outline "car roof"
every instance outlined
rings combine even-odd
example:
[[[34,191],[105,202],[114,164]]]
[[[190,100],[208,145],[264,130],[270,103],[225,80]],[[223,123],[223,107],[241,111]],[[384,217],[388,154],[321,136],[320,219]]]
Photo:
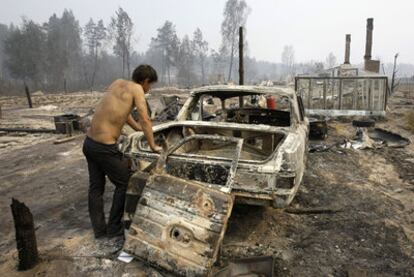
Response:
[[[194,89],[191,93],[192,96],[203,94],[208,94],[214,96],[225,98],[247,95],[258,94],[272,94],[276,95],[281,96],[293,97],[295,93],[292,88],[284,87],[272,87],[258,86],[224,85],[215,85],[213,86],[207,86]]]

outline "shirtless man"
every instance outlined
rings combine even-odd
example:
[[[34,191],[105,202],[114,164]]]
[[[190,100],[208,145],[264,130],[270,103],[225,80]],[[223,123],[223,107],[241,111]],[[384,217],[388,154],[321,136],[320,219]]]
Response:
[[[158,153],[162,148],[155,144],[152,128],[152,124],[147,112],[146,100],[143,95],[150,90],[152,84],[157,81],[157,73],[150,65],[140,65],[134,71],[132,77],[133,81],[117,80],[110,85],[97,107],[94,115],[83,146],[83,152],[87,160],[90,184],[88,198],[89,214],[96,239],[105,236],[111,237],[123,235],[124,228],[121,221],[124,209],[125,195],[130,174],[127,161],[117,147],[117,140],[125,123],[129,124],[135,131],[143,131],[152,150]],[[113,197],[108,224],[105,221],[103,196],[105,187],[105,175],[116,186]],[[139,123],[135,121],[131,115],[131,110],[136,106],[139,117]]]

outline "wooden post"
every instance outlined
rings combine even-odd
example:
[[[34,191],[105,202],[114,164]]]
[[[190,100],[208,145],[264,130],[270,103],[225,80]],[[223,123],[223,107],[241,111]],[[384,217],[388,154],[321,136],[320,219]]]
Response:
[[[243,50],[243,28],[241,25],[239,28],[239,85],[244,85],[244,66],[243,61],[244,63]],[[243,98],[241,95],[239,98],[239,107],[241,108],[243,105]]]
[[[65,131],[67,136],[70,137],[72,136],[73,128],[73,121],[66,121],[65,124]]]
[[[29,89],[26,83],[24,82],[25,91],[28,102],[29,108],[33,108],[32,103],[31,96],[29,90]]]
[[[368,82],[369,82],[368,87],[368,107],[367,109],[371,111],[372,111],[372,79],[369,79]]]
[[[244,66],[243,41],[243,27],[239,27],[239,85],[244,85]]]
[[[397,52],[394,57],[393,69],[391,83],[390,94],[393,94],[395,89],[395,81],[396,71],[397,73],[396,69],[397,59],[399,54]]]
[[[26,205],[13,198],[12,199],[11,209],[12,211],[14,221],[16,234],[16,239],[19,261],[18,270],[27,270],[33,268],[37,264],[39,259],[38,254],[34,225],[33,218],[32,214],[29,209]]]
[[[357,109],[357,105],[359,97],[358,92],[358,81],[356,78],[354,81],[354,86],[353,99],[352,106],[353,104],[353,109],[355,110]]]

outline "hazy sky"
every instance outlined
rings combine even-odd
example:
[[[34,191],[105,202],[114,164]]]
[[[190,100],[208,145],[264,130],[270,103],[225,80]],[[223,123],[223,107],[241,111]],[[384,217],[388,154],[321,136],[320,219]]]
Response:
[[[345,38],[346,33],[352,34],[351,53],[351,63],[361,63],[364,52],[366,18],[374,16],[374,33],[373,58],[379,57],[386,62],[392,61],[394,53],[400,52],[400,62],[414,63],[414,0],[295,0],[245,0],[251,9],[247,24],[247,37],[249,45],[249,54],[260,60],[280,62],[283,45],[290,44],[294,46],[296,61],[325,60],[328,53],[333,51],[339,62],[343,62]],[[147,49],[151,37],[156,35],[156,30],[168,19],[175,24],[179,36],[192,33],[198,27],[202,30],[211,47],[218,48],[221,39],[220,28],[225,0],[153,0],[149,1],[139,0],[65,0],[0,0],[0,23],[21,22],[21,17],[25,16],[38,22],[44,22],[54,13],[61,14],[64,8],[72,9],[82,26],[91,18],[102,19],[107,23],[117,8],[121,7],[127,11],[135,24],[136,49],[141,52]]]

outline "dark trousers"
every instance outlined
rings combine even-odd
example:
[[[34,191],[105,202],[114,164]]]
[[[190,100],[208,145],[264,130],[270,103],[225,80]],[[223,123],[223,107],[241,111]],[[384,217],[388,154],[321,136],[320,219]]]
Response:
[[[106,234],[114,234],[120,232],[123,227],[121,220],[123,216],[125,202],[125,198],[130,172],[127,159],[123,157],[116,144],[107,145],[95,141],[86,136],[83,146],[83,152],[87,160],[88,166],[90,187],[89,185],[88,201],[89,213],[93,229],[96,237],[102,236]],[[108,176],[109,180],[116,186],[113,196],[112,206],[109,214],[108,225],[105,221],[103,196],[105,188],[105,176]]]

